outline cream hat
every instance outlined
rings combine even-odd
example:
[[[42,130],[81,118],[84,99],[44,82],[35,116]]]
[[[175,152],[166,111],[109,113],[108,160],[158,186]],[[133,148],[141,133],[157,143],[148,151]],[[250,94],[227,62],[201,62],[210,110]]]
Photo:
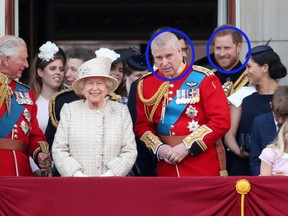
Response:
[[[84,62],[78,69],[78,78],[73,82],[72,87],[75,92],[80,95],[83,95],[83,80],[88,77],[105,77],[108,81],[108,93],[113,92],[114,92],[117,87],[118,87],[118,80],[109,75],[110,74],[111,66],[112,62],[116,60],[116,59],[120,57],[121,56],[112,50],[105,48],[101,48],[101,49],[95,52],[97,57],[88,61]]]

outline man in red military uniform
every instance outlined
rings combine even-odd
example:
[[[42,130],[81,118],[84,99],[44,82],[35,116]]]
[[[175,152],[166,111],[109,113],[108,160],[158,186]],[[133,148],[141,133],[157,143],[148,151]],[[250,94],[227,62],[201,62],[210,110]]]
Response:
[[[0,37],[0,176],[31,176],[33,175],[28,158],[31,156],[40,167],[42,171],[46,171],[46,166],[48,166],[50,161],[49,154],[41,152],[40,145],[47,146],[46,139],[42,132],[39,128],[37,118],[36,120],[37,108],[34,95],[30,88],[14,80],[20,78],[24,69],[28,67],[27,57],[28,57],[26,44],[21,38],[8,35]]]
[[[158,75],[164,78],[176,78],[182,75],[181,79],[169,81],[169,80],[164,81],[151,74],[144,77],[138,84],[137,107],[137,118],[135,128],[136,133],[146,145],[158,157],[157,170],[157,176],[220,176],[220,167],[215,143],[219,139],[227,132],[230,126],[230,115],[229,108],[225,94],[218,78],[208,69],[198,66],[193,66],[193,71],[183,75],[189,66],[182,62],[182,55],[177,37],[171,32],[164,32],[156,36],[151,44],[151,49]]]

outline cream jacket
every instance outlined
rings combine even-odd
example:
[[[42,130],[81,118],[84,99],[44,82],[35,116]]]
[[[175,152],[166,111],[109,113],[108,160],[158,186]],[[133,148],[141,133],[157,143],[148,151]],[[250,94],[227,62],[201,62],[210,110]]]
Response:
[[[116,176],[124,176],[128,174],[135,162],[137,154],[135,139],[132,126],[132,121],[127,106],[117,102],[111,101],[107,101],[106,105],[102,110],[98,111],[89,109],[84,100],[78,100],[64,105],[60,114],[61,118],[57,130],[52,147],[52,155],[57,169],[62,176],[73,176],[77,170],[88,176],[99,176],[110,169]]]

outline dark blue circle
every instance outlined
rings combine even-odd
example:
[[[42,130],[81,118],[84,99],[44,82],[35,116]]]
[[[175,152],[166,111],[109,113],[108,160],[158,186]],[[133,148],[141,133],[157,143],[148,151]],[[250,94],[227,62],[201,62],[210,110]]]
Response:
[[[189,37],[186,34],[179,30],[172,28],[166,28],[154,34],[150,40],[149,41],[148,45],[147,45],[145,54],[146,60],[147,65],[150,71],[158,78],[165,81],[174,81],[178,80],[182,78],[191,70],[194,63],[195,56],[195,52],[193,44]],[[176,32],[180,34],[185,37],[185,38],[188,42],[191,48],[192,53],[192,57],[190,65],[186,71],[181,75],[171,79],[160,76],[156,73],[150,63],[149,58],[149,51],[151,44],[155,37],[164,32]]]
[[[206,49],[206,54],[209,62],[212,66],[213,68],[217,69],[217,71],[227,74],[232,74],[238,72],[244,68],[248,62],[250,58],[251,54],[251,46],[250,41],[246,34],[241,30],[235,27],[231,26],[226,26],[222,27],[213,32],[213,33],[210,37],[207,44]],[[248,47],[248,51],[245,62],[238,68],[234,70],[229,71],[221,69],[222,68],[217,67],[211,59],[209,51],[210,46],[211,42],[211,41],[216,34],[221,31],[227,29],[231,29],[240,32],[244,37],[247,43]]]

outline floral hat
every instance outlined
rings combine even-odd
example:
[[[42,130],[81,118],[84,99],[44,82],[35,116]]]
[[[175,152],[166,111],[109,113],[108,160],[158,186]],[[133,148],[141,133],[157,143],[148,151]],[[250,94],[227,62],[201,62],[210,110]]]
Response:
[[[39,52],[36,64],[38,66],[41,62],[45,61],[48,62],[53,61],[56,55],[62,56],[65,64],[66,58],[66,56],[63,50],[54,43],[47,41],[46,43],[42,45],[39,49],[40,52]]]
[[[75,92],[79,95],[83,95],[83,80],[88,77],[105,77],[108,81],[108,93],[112,92],[116,91],[115,90],[118,86],[118,80],[113,77],[109,75],[111,70],[111,65],[113,61],[114,61],[121,56],[115,52],[114,51],[107,48],[101,48],[95,52],[97,57],[87,61],[82,64],[78,69],[78,78],[73,82],[72,87]]]

